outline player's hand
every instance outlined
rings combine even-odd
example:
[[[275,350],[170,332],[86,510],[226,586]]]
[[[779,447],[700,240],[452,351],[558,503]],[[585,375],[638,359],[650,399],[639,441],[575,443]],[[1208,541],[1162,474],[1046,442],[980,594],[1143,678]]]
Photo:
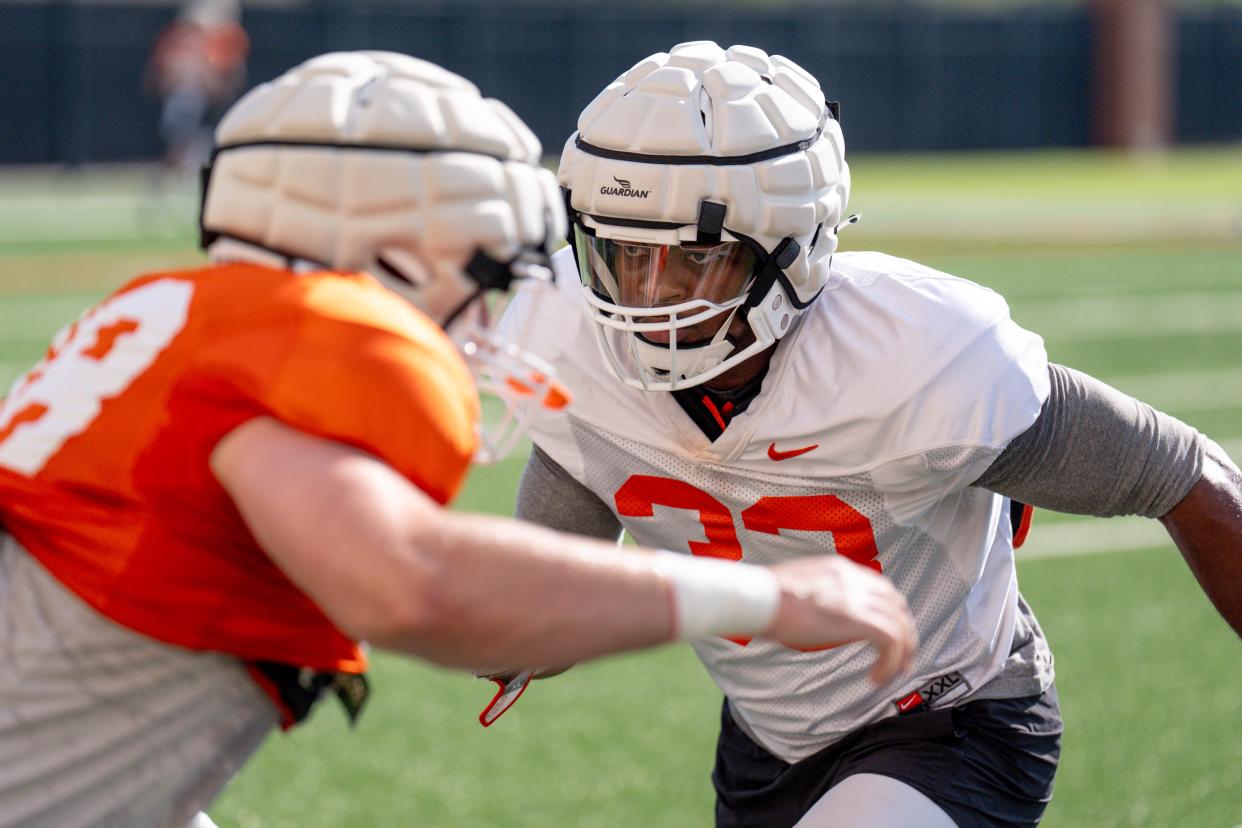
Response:
[[[784,562],[770,567],[781,588],[781,598],[774,621],[764,635],[792,648],[812,649],[865,640],[876,647],[879,655],[869,675],[877,685],[887,683],[899,674],[910,669],[917,639],[914,623],[905,599],[886,578],[869,569],[839,557],[816,557]]]

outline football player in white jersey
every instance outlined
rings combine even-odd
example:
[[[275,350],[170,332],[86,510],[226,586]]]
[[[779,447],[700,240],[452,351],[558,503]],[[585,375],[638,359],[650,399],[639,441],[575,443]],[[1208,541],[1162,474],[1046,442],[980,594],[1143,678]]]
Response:
[[[571,215],[571,246],[552,257],[559,291],[536,311],[519,299],[505,323],[539,323],[535,348],[578,393],[573,411],[537,413],[517,515],[556,528],[616,540],[624,529],[640,543],[703,557],[768,564],[831,551],[890,578],[911,605],[921,641],[913,670],[879,686],[869,682],[858,644],[803,650],[761,640],[706,638],[692,644],[726,697],[714,775],[718,826],[983,826],[1036,824],[1050,797],[1062,734],[1051,655],[1037,621],[1017,589],[1013,550],[1026,504],[1099,515],[1140,514],[1163,519],[1207,592],[1235,628],[1242,630],[1242,500],[1237,469],[1217,446],[1183,424],[1074,370],[1049,363],[1040,337],[1015,325],[1001,296],[967,281],[880,253],[835,253],[851,184],[837,111],[811,76],[791,61],[752,48],[695,41],[646,58],[606,87],[583,111],[561,157],[559,177]]]

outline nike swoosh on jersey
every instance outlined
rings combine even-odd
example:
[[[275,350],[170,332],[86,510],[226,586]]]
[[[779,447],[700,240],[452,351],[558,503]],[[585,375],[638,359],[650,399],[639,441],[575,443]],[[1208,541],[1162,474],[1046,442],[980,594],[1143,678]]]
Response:
[[[818,444],[814,444],[803,448],[786,451],[781,451],[777,450],[774,441],[769,446],[767,453],[770,459],[777,462],[795,457],[806,453],[818,448]]]
[[[921,703],[922,699],[917,696],[912,696],[898,702],[898,709],[904,712],[907,711]]]

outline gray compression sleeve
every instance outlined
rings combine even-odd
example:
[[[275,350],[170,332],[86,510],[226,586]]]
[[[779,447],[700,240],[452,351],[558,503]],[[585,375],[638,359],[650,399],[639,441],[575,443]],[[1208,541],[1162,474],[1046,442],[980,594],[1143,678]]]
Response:
[[[515,517],[564,532],[614,541],[619,540],[622,530],[621,524],[613,512],[589,489],[580,483],[535,445],[532,450],[519,485]]]
[[[1160,518],[1178,504],[1198,481],[1203,471],[1204,441],[1195,429],[1085,374],[1060,365],[1050,364],[1051,393],[1034,425],[1014,439],[974,484],[1039,508],[1106,517],[1131,514]]]

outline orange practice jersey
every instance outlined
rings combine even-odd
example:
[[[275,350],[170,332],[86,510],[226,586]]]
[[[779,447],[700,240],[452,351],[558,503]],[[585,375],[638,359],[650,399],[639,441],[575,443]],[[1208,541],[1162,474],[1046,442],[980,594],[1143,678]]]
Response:
[[[128,284],[57,335],[46,358],[15,384],[0,410],[0,523],[59,580],[102,614],[131,629],[168,643],[327,671],[361,672],[364,655],[264,554],[207,464],[213,448],[232,429],[255,416],[269,416],[307,433],[354,446],[381,458],[441,504],[449,501],[460,487],[476,444],[477,394],[463,360],[437,325],[363,273],[296,273],[250,265],[233,264],[144,276]]]

